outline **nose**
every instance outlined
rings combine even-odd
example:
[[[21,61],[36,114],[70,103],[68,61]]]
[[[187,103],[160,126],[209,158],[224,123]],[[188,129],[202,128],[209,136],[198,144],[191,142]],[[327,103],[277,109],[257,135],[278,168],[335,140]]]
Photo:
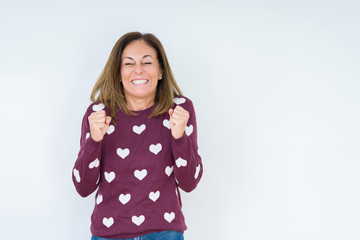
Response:
[[[143,72],[143,68],[141,64],[139,64],[135,66],[135,70],[134,70],[136,74],[139,74]]]

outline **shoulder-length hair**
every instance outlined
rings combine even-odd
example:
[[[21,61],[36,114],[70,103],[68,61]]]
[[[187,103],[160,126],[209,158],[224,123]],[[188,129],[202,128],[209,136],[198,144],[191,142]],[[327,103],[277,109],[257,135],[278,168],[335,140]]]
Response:
[[[139,32],[129,32],[121,37],[116,43],[111,52],[107,62],[98,79],[91,93],[90,99],[94,102],[101,102],[110,110],[111,118],[114,119],[116,114],[119,110],[128,115],[137,115],[127,107],[123,86],[121,82],[121,56],[123,51],[128,44],[136,40],[143,40],[156,51],[158,60],[162,73],[162,80],[158,81],[155,99],[156,106],[150,115],[148,116],[149,118],[160,115],[168,111],[173,105],[173,100],[175,96],[183,95],[178,85],[175,80],[163,47],[160,41],[154,35],[149,33],[143,34]]]

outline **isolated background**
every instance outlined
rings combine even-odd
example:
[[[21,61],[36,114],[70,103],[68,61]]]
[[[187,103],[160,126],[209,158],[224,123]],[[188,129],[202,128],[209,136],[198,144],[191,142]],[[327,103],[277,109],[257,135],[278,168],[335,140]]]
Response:
[[[183,194],[183,208],[188,228],[185,239],[260,239],[292,240],[315,239],[360,239],[360,162],[360,95],[360,2],[347,0],[263,1],[161,1],[157,0],[125,1],[1,1],[0,3],[0,33],[1,125],[0,222],[2,239],[65,239],[69,240],[90,239],[90,217],[94,203],[94,194],[84,199],[77,194],[71,180],[71,171],[79,149],[80,127],[82,118],[88,105],[90,92],[105,63],[114,44],[121,35],[129,31],[152,32],[162,41],[177,81],[186,95],[193,100],[197,112],[200,150],[204,165],[204,176],[197,189],[189,194]]]

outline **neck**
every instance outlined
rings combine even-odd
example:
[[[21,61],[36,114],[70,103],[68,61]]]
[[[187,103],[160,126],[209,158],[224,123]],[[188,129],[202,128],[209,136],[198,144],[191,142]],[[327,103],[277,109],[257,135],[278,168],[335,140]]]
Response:
[[[128,108],[133,111],[139,111],[144,110],[150,107],[154,104],[155,98],[156,97],[140,98],[134,98],[126,96],[125,96]]]

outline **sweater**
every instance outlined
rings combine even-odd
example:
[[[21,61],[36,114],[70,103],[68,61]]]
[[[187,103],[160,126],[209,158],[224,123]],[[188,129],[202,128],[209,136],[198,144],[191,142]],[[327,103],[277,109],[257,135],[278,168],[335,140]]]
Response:
[[[174,98],[175,106],[179,105],[190,113],[185,132],[181,138],[177,139],[172,137],[169,122],[170,117],[168,113],[150,118],[147,117],[155,108],[156,104],[142,111],[135,111],[136,116],[127,115],[121,111],[117,111],[115,124],[111,123],[103,139],[99,142],[95,142],[90,136],[88,117],[93,111],[105,110],[107,117],[111,113],[102,103],[92,103],[88,108],[83,118],[79,154],[72,171],[72,177],[76,190],[82,197],[86,197],[96,190],[94,208],[91,218],[91,233],[95,236],[113,239],[132,238],[158,231],[173,230],[183,232],[187,229],[181,208],[182,206],[179,188],[189,193],[196,187],[202,176],[203,170],[202,161],[198,151],[196,118],[194,108],[191,100],[183,96]]]

